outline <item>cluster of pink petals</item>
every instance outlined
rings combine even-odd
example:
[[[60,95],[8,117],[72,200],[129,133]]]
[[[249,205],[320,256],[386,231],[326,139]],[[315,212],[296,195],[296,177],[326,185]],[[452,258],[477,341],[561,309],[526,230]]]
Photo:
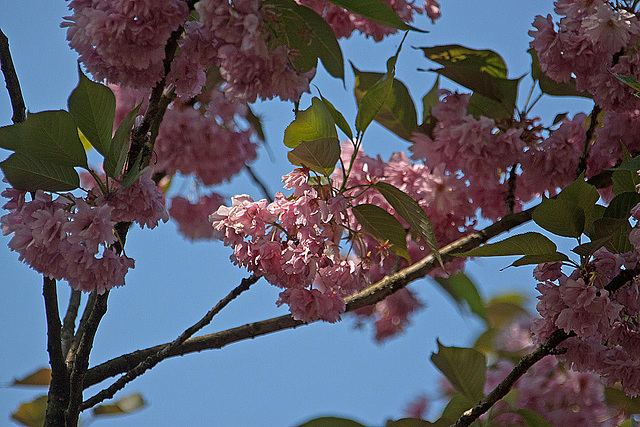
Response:
[[[233,248],[232,260],[237,264],[256,274],[262,276],[273,285],[284,288],[277,303],[288,304],[295,319],[308,322],[322,319],[329,322],[337,322],[345,308],[343,297],[361,289],[369,282],[366,267],[351,260],[339,258],[339,243],[343,233],[342,225],[346,219],[346,204],[342,196],[324,197],[308,184],[308,170],[298,168],[284,177],[285,187],[294,188],[294,196],[288,198],[277,192],[274,202],[269,203],[265,200],[255,201],[247,195],[232,197],[232,207],[221,206],[209,218],[212,224],[214,236]]]
[[[337,38],[348,37],[356,30],[368,37],[372,37],[376,41],[380,41],[389,34],[393,34],[397,32],[396,28],[391,28],[351,12],[325,0],[296,0],[297,3],[310,8],[315,11],[327,21],[332,28]],[[404,22],[412,22],[414,13],[423,13],[423,9],[414,5],[414,1],[400,0],[383,0]],[[427,12],[428,17],[433,21],[441,16],[438,2],[431,0],[424,1],[424,8]]]
[[[151,87],[161,79],[164,71],[163,62],[165,58],[165,44],[171,33],[184,23],[188,16],[189,9],[186,3],[180,0],[72,0],[68,6],[74,15],[66,17],[61,26],[67,28],[67,39],[71,47],[80,54],[80,60],[94,77],[100,80],[105,79],[112,83],[128,86],[145,88]]]
[[[215,192],[210,194],[200,197],[193,203],[183,197],[177,196],[171,199],[171,207],[169,210],[170,217],[177,222],[179,232],[191,241],[213,238],[213,230],[207,216],[216,211],[224,202],[224,198]]]
[[[565,82],[575,75],[577,89],[589,91],[598,105],[608,110],[623,110],[639,107],[640,101],[633,96],[633,91],[617,80],[612,74],[640,76],[640,54],[635,46],[640,36],[640,23],[635,15],[622,8],[616,9],[608,1],[598,0],[586,2],[582,0],[560,0],[555,2],[557,14],[561,16],[557,32],[551,14],[546,17],[537,16],[533,24],[536,29],[528,32],[534,39],[530,44],[536,50],[542,70],[550,77],[559,82]]]
[[[597,138],[590,149],[588,161],[587,176],[589,178],[603,171],[603,169],[613,167],[622,159],[623,151],[623,143],[630,154],[634,156],[640,153],[640,140],[638,136],[640,133],[640,109],[629,109],[622,111],[605,111],[602,121],[602,127],[597,127],[594,133]]]
[[[423,305],[408,288],[404,288],[389,296],[379,303],[358,309],[354,313],[362,319],[370,317],[374,319],[375,334],[374,337],[377,342],[381,342],[398,334],[404,331],[410,322],[410,315],[419,309],[423,307]]]
[[[538,284],[537,288],[541,293],[537,307],[542,318],[534,320],[534,330],[537,342],[543,342],[554,329],[559,328],[576,334],[561,344],[567,351],[561,358],[569,367],[582,372],[594,372],[601,376],[605,384],[612,386],[617,383],[621,383],[622,388],[628,395],[633,396],[640,394],[640,359],[637,355],[640,351],[640,332],[637,321],[640,310],[640,292],[636,280],[611,293],[603,287],[625,268],[635,268],[638,258],[635,254],[612,254],[601,248],[595,255],[589,267],[594,271],[587,278],[581,277],[577,269],[569,278],[563,274],[557,279],[557,284],[550,280]]]
[[[114,208],[99,201],[91,206],[83,200],[70,195],[61,196],[54,200],[49,194],[37,191],[30,202],[25,200],[25,192],[9,188],[1,194],[10,200],[2,207],[10,212],[1,218],[2,229],[4,235],[14,234],[9,243],[9,248],[19,253],[19,260],[24,262],[37,271],[52,279],[67,280],[73,289],[89,292],[95,291],[101,294],[114,287],[124,285],[124,278],[129,268],[134,268],[134,260],[123,255],[118,255],[107,247],[117,241],[113,229],[116,222],[113,217]]]

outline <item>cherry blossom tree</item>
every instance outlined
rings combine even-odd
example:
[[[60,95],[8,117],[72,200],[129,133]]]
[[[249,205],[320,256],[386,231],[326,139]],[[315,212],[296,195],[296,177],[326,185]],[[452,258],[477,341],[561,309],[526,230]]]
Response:
[[[434,23],[440,16],[440,3],[399,0],[191,0],[131,1],[71,0],[63,22],[70,48],[79,53],[78,84],[69,97],[67,110],[26,112],[5,35],[0,34],[0,59],[14,113],[13,124],[0,128],[0,147],[13,153],[0,164],[6,182],[2,229],[18,259],[42,275],[50,368],[16,382],[49,385],[49,394],[14,412],[13,419],[26,425],[76,426],[81,412],[91,409],[94,415],[132,412],[144,403],[136,394],[105,404],[131,382],[166,359],[320,321],[336,323],[348,314],[375,325],[375,340],[382,341],[402,332],[423,305],[406,285],[429,275],[458,303],[483,321],[487,328],[472,348],[439,346],[430,359],[444,376],[440,391],[449,401],[436,422],[422,420],[429,401],[419,395],[407,408],[407,417],[386,425],[586,425],[633,425],[640,392],[639,326],[640,220],[638,116],[640,25],[636,0],[556,0],[555,16],[537,16],[529,33],[532,85],[526,100],[519,96],[523,78],[510,78],[505,60],[496,52],[454,44],[419,47],[439,77],[422,99],[422,118],[396,69],[404,47],[404,38],[382,71],[362,71],[352,64],[358,113],[351,121],[311,84],[320,66],[335,79],[345,80],[345,60],[338,40],[359,32],[375,43],[396,32],[424,32],[415,21],[422,14]],[[89,358],[111,292],[117,292],[136,263],[125,248],[131,226],[154,229],[171,218],[189,240],[221,240],[233,262],[248,275],[200,319],[171,342],[124,354],[90,367]],[[532,266],[539,294],[535,319],[513,298],[484,302],[463,268],[470,257],[520,256],[511,266]],[[281,190],[271,194],[250,166],[265,138],[261,119],[252,111],[252,103],[270,98],[292,103],[296,115],[282,136],[292,170],[282,177]],[[261,279],[280,290],[275,305],[288,307],[290,314],[206,335],[194,336],[230,303]],[[541,96],[583,97],[594,103],[591,112],[558,115],[550,125],[532,113]],[[367,130],[374,121],[410,145],[386,159],[367,152]],[[246,169],[263,191],[263,200],[239,193],[227,201],[214,187]],[[67,281],[73,295],[61,321],[56,292]],[[198,190],[187,197],[168,190],[183,176]],[[503,233],[529,221],[537,230],[486,243]],[[327,417],[303,425],[362,425],[354,421]],[[576,242],[570,254],[557,250],[560,237]],[[84,390],[118,376],[90,397]],[[445,88],[440,79],[456,83],[458,90]],[[89,294],[79,320],[82,294]]]

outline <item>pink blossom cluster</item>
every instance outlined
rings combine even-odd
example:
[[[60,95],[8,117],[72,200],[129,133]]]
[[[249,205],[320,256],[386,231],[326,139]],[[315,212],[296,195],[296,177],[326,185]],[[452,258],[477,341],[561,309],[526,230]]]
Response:
[[[561,344],[561,348],[566,348],[566,353],[560,357],[568,366],[578,371],[597,373],[608,386],[620,383],[622,388],[628,395],[633,396],[640,394],[640,360],[638,356],[640,348],[640,330],[638,326],[640,311],[640,293],[636,279],[616,290],[609,291],[604,287],[623,269],[634,269],[638,260],[637,253],[613,254],[601,248],[594,255],[593,259],[583,271],[575,270],[569,277],[557,271],[536,287],[541,293],[537,307],[542,318],[534,320],[534,330],[537,342],[543,342],[556,327],[574,335]]]
[[[367,267],[363,263],[340,257],[339,245],[343,234],[343,225],[346,220],[346,199],[339,195],[333,196],[322,188],[315,188],[309,185],[309,170],[297,169],[282,178],[286,189],[294,189],[294,194],[288,198],[281,193],[276,194],[274,202],[269,203],[265,200],[255,201],[247,195],[232,197],[232,207],[221,206],[209,218],[213,226],[214,236],[233,248],[232,261],[250,271],[263,277],[272,284],[284,289],[277,304],[288,304],[295,319],[309,322],[321,319],[330,322],[337,322],[345,309],[344,297],[358,291],[368,283]]]
[[[640,35],[640,23],[635,13],[604,0],[557,0],[555,11],[560,17],[556,30],[551,14],[546,17],[537,16],[532,25],[536,28],[528,33],[535,39],[530,44],[536,50],[542,71],[557,82],[566,82],[575,75],[577,89],[589,91],[597,104],[607,110],[621,110],[634,109],[640,107],[640,101],[634,97],[631,89],[617,80],[613,74],[640,76],[640,54],[636,46]]]
[[[10,200],[2,207],[10,212],[1,218],[3,235],[13,234],[9,244],[10,249],[19,253],[19,260],[24,262],[37,271],[52,279],[67,280],[73,289],[89,292],[96,291],[101,294],[114,287],[124,285],[124,278],[129,268],[134,268],[134,260],[123,255],[119,255],[105,247],[117,241],[113,229],[116,222],[112,217],[114,208],[104,202],[90,205],[85,200],[69,195],[60,196],[54,200],[50,195],[37,190],[30,202],[25,200],[26,192],[8,188],[1,194]]]
[[[73,13],[60,25],[67,28],[67,39],[71,47],[80,54],[80,60],[95,78],[127,86],[145,88],[151,87],[161,79],[164,71],[163,62],[165,58],[165,44],[171,33],[177,29],[188,17],[189,9],[186,3],[180,0],[73,0],[67,5]]]
[[[438,243],[441,247],[455,240],[473,229],[474,207],[469,203],[467,188],[462,180],[451,174],[446,173],[440,165],[432,169],[424,165],[412,164],[403,152],[396,153],[386,162],[379,157],[373,158],[359,152],[355,158],[346,186],[345,196],[354,198],[351,204],[371,203],[393,212],[393,208],[389,205],[381,194],[372,189],[363,192],[361,187],[377,181],[387,182],[413,197],[427,213],[433,226]],[[402,331],[409,321],[409,315],[422,306],[407,288],[390,296],[375,306],[361,309],[355,313],[360,316],[375,318],[376,340],[381,341]],[[372,281],[378,281],[385,276],[409,265],[408,261],[389,251],[387,247],[368,235],[362,235],[360,239],[362,246],[354,245],[355,254],[368,259]],[[425,242],[407,239],[407,247],[410,258],[414,263],[429,254],[430,250]],[[349,145],[343,145],[342,150],[343,161],[348,165],[354,149]],[[460,269],[464,263],[463,258],[447,264],[447,270],[450,274]],[[353,229],[358,230],[360,226],[354,216],[350,212],[349,220]],[[334,175],[337,184],[343,181],[343,175],[338,169]],[[431,275],[444,275],[442,269],[437,269]],[[409,227],[402,218],[397,217],[405,227]]]
[[[201,196],[193,202],[179,196],[171,198],[171,207],[169,210],[170,217],[177,222],[179,231],[183,236],[192,241],[213,238],[213,231],[211,224],[208,220],[208,216],[222,205],[224,200],[219,194],[214,192],[208,195]]]
[[[327,21],[333,30],[337,38],[348,38],[356,30],[368,37],[372,37],[376,41],[380,41],[389,34],[395,34],[397,30],[351,12],[325,0],[296,0],[297,3],[310,8],[315,11]],[[415,5],[413,0],[383,0],[402,20],[408,23],[413,21],[413,17],[415,13],[423,13],[423,9]],[[424,8],[432,22],[440,17],[440,6],[438,2],[434,0],[428,0],[424,2]]]
[[[537,120],[507,121],[497,123],[492,119],[482,116],[478,118],[466,113],[471,95],[454,93],[443,89],[438,92],[442,98],[432,110],[432,114],[437,122],[430,135],[419,132],[414,133],[410,149],[414,160],[422,159],[430,168],[440,168],[448,174],[460,176],[467,184],[467,196],[486,219],[496,220],[506,214],[506,199],[509,193],[509,175],[515,172],[514,191],[514,209],[519,210],[522,205],[537,195],[548,192],[552,195],[574,180],[585,137],[584,123],[586,118],[585,114],[578,114],[572,119],[564,118],[558,128],[543,139]]]

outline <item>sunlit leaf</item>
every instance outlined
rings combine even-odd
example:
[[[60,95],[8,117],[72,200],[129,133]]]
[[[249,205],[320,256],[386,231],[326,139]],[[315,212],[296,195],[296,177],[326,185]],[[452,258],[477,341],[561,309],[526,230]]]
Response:
[[[320,96],[322,101],[334,120],[339,129],[351,140],[353,140],[353,136],[352,131],[348,123],[342,114],[335,108],[333,104],[321,95]]]
[[[78,64],[79,83],[71,94],[68,100],[69,113],[73,116],[78,127],[97,151],[104,155],[108,152],[111,141],[113,128],[113,123],[115,114],[116,102],[113,92],[106,86],[89,80],[82,72]]]
[[[411,227],[416,232],[423,237],[425,241],[444,270],[444,268],[433,228],[427,214],[413,198],[390,184],[383,182],[379,182],[374,185],[378,190],[394,209]]]
[[[340,144],[337,138],[332,137],[330,138],[322,138],[317,140],[306,142],[302,142],[287,154],[291,163],[299,166],[303,165],[310,169],[323,175],[328,176],[332,173],[340,156]]]
[[[19,379],[15,379],[12,383],[13,386],[19,385],[22,386],[49,386],[51,379],[51,368],[42,368],[31,373],[24,377]]]
[[[486,377],[486,359],[484,355],[478,351],[472,348],[450,347],[443,346],[438,340],[438,352],[431,355],[431,360],[434,364],[450,382],[457,391],[472,401],[478,401],[484,397],[483,391]]]
[[[312,141],[324,138],[338,138],[335,123],[331,115],[322,101],[315,96],[312,100],[312,105],[307,109],[298,113],[296,119],[285,129],[284,138],[285,145],[290,148],[294,148],[304,141]]]
[[[60,165],[55,163],[51,163],[21,152],[12,154],[8,159],[0,163],[0,168],[3,170],[5,177],[14,188],[27,191],[45,190],[48,191],[69,191],[79,187],[80,182],[78,174],[73,167]]]
[[[507,68],[506,64],[501,56],[492,50],[478,50],[459,45],[454,44],[420,48],[424,53],[426,58],[443,66],[455,64],[457,66],[483,72],[495,77],[503,78],[507,78]]]
[[[383,243],[388,241],[391,245],[391,251],[404,258],[410,261],[407,250],[406,237],[406,231],[398,220],[392,215],[385,210],[375,205],[369,204],[360,204],[352,208],[352,212],[365,231],[370,234],[379,241]]]
[[[136,393],[124,397],[112,403],[113,404],[99,405],[95,406],[92,411],[95,416],[108,415],[118,415],[129,414],[138,411],[146,406],[146,402],[140,393]]]
[[[461,306],[467,305],[470,310],[481,318],[486,321],[486,313],[484,303],[474,283],[463,272],[459,272],[456,274],[446,278],[440,277],[435,277],[434,280]]]
[[[43,427],[45,420],[48,396],[44,395],[30,402],[21,404],[16,411],[11,414],[11,419],[19,423],[24,426],[31,427]]]
[[[382,109],[388,103],[388,99],[392,96],[393,91],[392,87],[393,83],[393,75],[389,75],[385,74],[382,78],[370,87],[363,95],[359,103],[355,126],[357,131],[364,132]]]

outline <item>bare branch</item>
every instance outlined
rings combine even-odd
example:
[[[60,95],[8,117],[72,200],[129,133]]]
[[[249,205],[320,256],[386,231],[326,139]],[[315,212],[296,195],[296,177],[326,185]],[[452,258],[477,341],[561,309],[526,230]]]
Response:
[[[161,350],[156,353],[152,354],[129,371],[110,386],[83,402],[80,409],[83,410],[90,408],[103,401],[112,397],[127,384],[150,369],[169,356],[170,352],[211,322],[214,316],[233,300],[246,291],[255,283],[259,280],[259,276],[253,275],[242,280],[240,284],[214,306],[202,319],[186,330],[174,341],[164,346]]]
[[[259,186],[262,191],[263,194],[268,201],[269,203],[273,202],[273,199],[270,193],[263,182],[262,182],[260,178],[256,175],[248,164],[245,164],[245,168],[254,182]]]
[[[81,292],[77,290],[72,290],[69,301],[68,307],[64,319],[61,333],[62,347],[62,353],[65,358],[68,353],[74,338],[75,328],[75,324],[81,300]]]
[[[289,329],[304,325],[304,322],[294,320],[290,314],[249,324],[208,335],[188,339],[182,344],[168,351],[167,358],[210,349],[219,349],[229,344],[282,330]],[[389,276],[346,299],[347,306],[346,311],[350,312],[362,307],[376,303],[404,287],[409,283],[425,276],[440,265],[433,255],[428,255],[417,263],[405,268],[394,274]],[[509,230],[530,220],[534,207],[528,210],[507,216],[482,230],[470,234],[444,247],[440,252],[444,263],[454,259],[452,254],[464,252],[475,248],[489,239]],[[110,377],[129,371],[148,357],[162,350],[168,344],[163,344],[120,356],[90,369],[85,378],[85,388],[99,383]]]
[[[601,109],[596,103],[591,111],[589,126],[586,132],[585,136],[585,140],[583,145],[583,149],[576,172],[576,177],[579,177],[582,173],[586,171],[591,141],[593,139],[593,135],[597,126],[598,117],[601,111]]]
[[[13,113],[12,119],[13,123],[20,123],[24,122],[26,118],[25,113],[26,109],[16,71],[12,59],[9,47],[9,42],[7,36],[0,30],[0,68],[4,76],[12,107]]]
[[[56,281],[45,276],[43,282],[43,294],[45,306],[47,325],[47,349],[49,356],[49,362],[52,370],[50,387],[49,387],[45,425],[49,426],[64,425],[64,416],[66,407],[66,403],[69,395],[69,377],[66,365],[64,359],[61,344],[61,331],[62,325],[59,317]]]

